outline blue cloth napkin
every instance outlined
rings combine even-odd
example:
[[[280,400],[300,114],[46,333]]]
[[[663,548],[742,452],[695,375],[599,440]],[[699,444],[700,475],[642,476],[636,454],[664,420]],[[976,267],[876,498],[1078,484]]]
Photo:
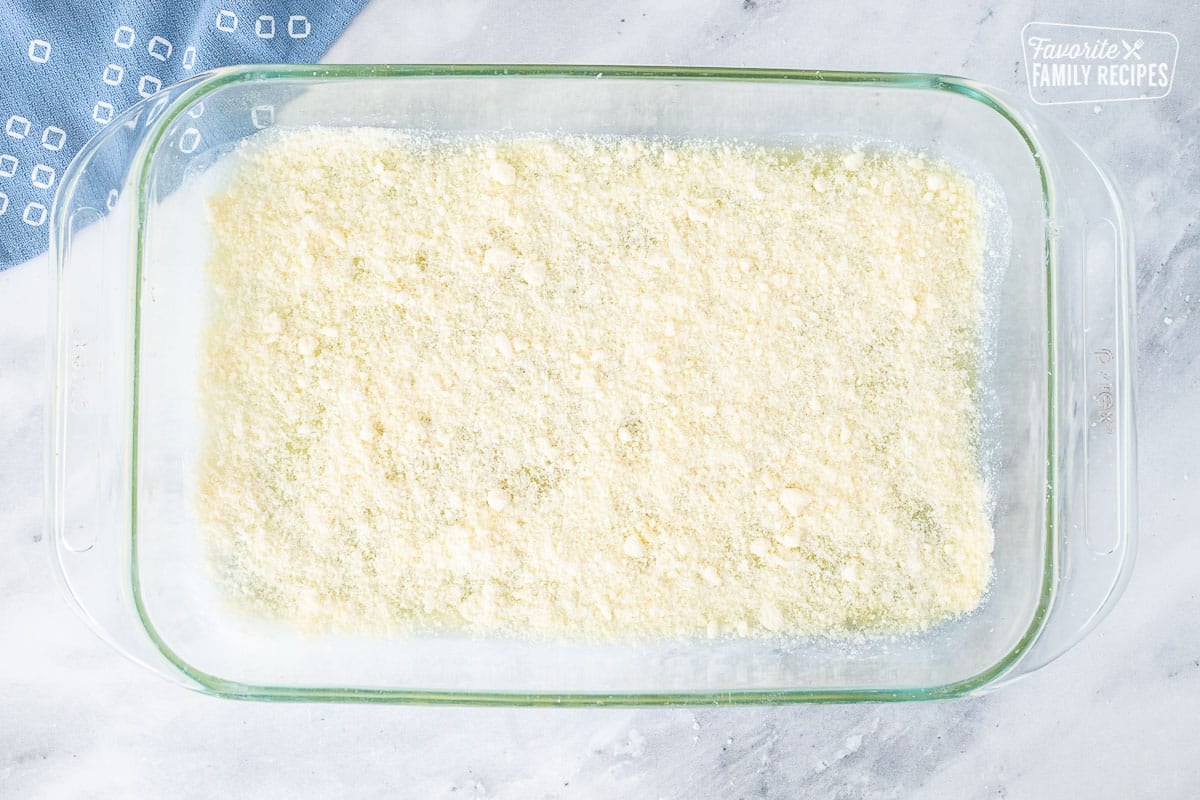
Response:
[[[0,0],[0,271],[38,255],[47,247],[49,213],[60,176],[83,144],[125,108],[175,82],[210,68],[238,63],[304,63],[317,61],[367,0],[221,0],[190,3],[161,3],[154,0],[118,0],[111,2],[48,0]]]

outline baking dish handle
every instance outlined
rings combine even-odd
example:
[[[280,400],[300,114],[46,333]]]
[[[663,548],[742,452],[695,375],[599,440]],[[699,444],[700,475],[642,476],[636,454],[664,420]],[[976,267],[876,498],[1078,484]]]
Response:
[[[1059,468],[1049,484],[1055,488],[1051,506],[1055,527],[1053,601],[1036,640],[1002,682],[1025,675],[1050,663],[1075,645],[1109,613],[1130,577],[1135,551],[1136,513],[1136,469],[1134,395],[1133,245],[1122,200],[1112,180],[1079,146],[1058,131],[1041,131],[1042,145],[1054,145],[1051,180],[1054,218],[1062,222],[1053,234],[1053,287],[1058,341],[1054,342],[1056,397],[1054,442]]]
[[[201,75],[137,104],[115,118],[81,150],[64,173],[51,217],[50,270],[52,332],[48,335],[52,383],[48,418],[46,496],[47,530],[58,580],[92,629],[128,657],[180,682],[187,680],[168,665],[139,622],[131,587],[130,542],[134,347],[132,323],[135,298],[132,234],[136,225],[136,185],[140,155],[160,127],[156,118],[171,101],[205,78]]]

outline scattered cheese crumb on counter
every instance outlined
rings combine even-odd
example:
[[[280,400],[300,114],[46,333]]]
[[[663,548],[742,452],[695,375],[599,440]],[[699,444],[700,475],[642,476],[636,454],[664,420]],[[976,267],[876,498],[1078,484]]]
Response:
[[[977,458],[976,367],[982,295],[980,213],[973,183],[946,165],[908,152],[849,149],[775,149],[747,144],[580,137],[440,141],[380,130],[313,129],[271,136],[244,151],[227,188],[210,202],[215,248],[209,271],[215,298],[202,367],[207,425],[200,472],[199,513],[223,587],[244,608],[306,629],[380,632],[455,630],[523,636],[600,638],[915,632],[978,607],[990,579],[992,535]]]

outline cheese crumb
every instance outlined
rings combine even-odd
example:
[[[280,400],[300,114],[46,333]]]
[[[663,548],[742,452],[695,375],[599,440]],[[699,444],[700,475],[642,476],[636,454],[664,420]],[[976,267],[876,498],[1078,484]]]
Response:
[[[226,189],[210,202],[215,250],[208,272],[218,300],[206,338],[202,382],[207,424],[200,465],[199,515],[222,584],[236,603],[302,628],[358,631],[451,630],[536,637],[758,636],[918,631],[977,607],[990,580],[992,536],[976,454],[975,376],[981,300],[980,208],[972,183],[948,166],[911,153],[583,137],[437,140],[377,130],[319,130],[265,135],[246,148]]]
[[[624,553],[632,558],[642,558],[646,553],[644,544],[638,536],[632,534],[625,539],[622,548]]]
[[[492,510],[497,511],[502,511],[509,507],[510,501],[509,495],[501,490],[490,490],[487,495],[487,503]]]
[[[494,161],[489,168],[489,174],[492,180],[503,185],[511,185],[515,183],[516,179],[516,172],[514,167],[509,163],[505,161]]]
[[[759,621],[763,628],[771,632],[776,632],[781,630],[784,625],[784,617],[782,612],[776,603],[768,600],[763,602],[759,611]]]
[[[809,502],[809,498],[806,493],[796,488],[788,487],[781,491],[779,499],[780,504],[793,516],[797,516]]]

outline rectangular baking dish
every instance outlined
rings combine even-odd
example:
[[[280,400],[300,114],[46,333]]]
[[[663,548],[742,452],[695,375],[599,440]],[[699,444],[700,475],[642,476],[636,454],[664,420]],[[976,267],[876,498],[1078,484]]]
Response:
[[[768,702],[932,699],[988,690],[1052,661],[1097,623],[1118,597],[1132,565],[1135,510],[1131,284],[1132,246],[1127,218],[1111,181],[1074,142],[1017,102],[967,80],[927,75],[724,69],[528,66],[248,66],[209,72],[165,90],[113,120],[80,154],[63,178],[53,217],[53,387],[48,482],[49,538],[64,586],[97,631],[128,656],[185,686],[227,697],[272,699],[539,704]],[[219,183],[223,155],[260,130],[315,126],[386,126],[451,134],[576,133],[734,139],[768,143],[898,145],[944,159],[976,179],[989,195],[979,460],[987,482],[995,534],[994,579],[981,609],[918,636],[829,640],[787,637],[618,643],[415,635],[392,638],[299,634],[285,627],[244,618],[226,608],[212,583],[195,516],[195,470],[202,427],[196,369],[207,311],[205,199]]]

